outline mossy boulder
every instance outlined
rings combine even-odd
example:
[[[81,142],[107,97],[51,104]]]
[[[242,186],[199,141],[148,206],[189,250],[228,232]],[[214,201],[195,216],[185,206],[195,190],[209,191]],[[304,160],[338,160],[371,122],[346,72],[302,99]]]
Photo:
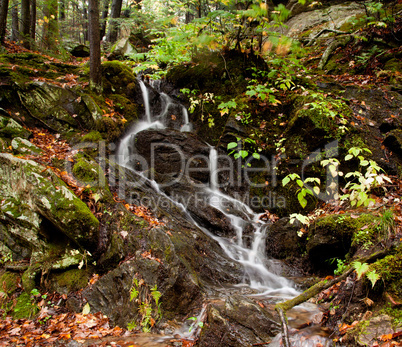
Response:
[[[10,154],[2,153],[0,157],[0,181],[3,188],[1,193],[0,220],[4,227],[6,246],[13,247],[13,243],[6,243],[9,237],[19,239],[21,243],[35,252],[48,253],[52,245],[58,242],[67,246],[68,240],[73,245],[78,245],[92,252],[98,248],[99,222],[84,203],[74,195],[60,179],[50,170],[32,161],[17,158]]]
[[[61,294],[68,294],[71,292],[77,291],[87,286],[90,278],[90,274],[88,270],[82,269],[72,269],[59,273],[56,272],[50,275],[49,282],[49,288]]]
[[[92,142],[96,143],[102,141],[103,139],[102,134],[98,131],[94,130],[96,131],[92,131],[86,134],[81,138],[81,142]]]
[[[80,95],[68,89],[42,82],[34,82],[25,86],[23,89],[17,91],[23,105],[28,109],[29,113],[34,120],[38,120],[49,128],[56,132],[65,133],[71,130],[79,128],[86,129],[92,129],[97,121],[101,116],[102,112],[89,95]]]
[[[398,247],[394,253],[382,259],[377,261],[372,265],[370,267],[370,271],[374,270],[379,275],[381,280],[380,285],[383,284],[383,290],[391,295],[395,299],[400,302],[402,299],[402,247]]]
[[[11,118],[4,116],[0,116],[0,137],[5,137],[3,138],[11,139],[15,137],[19,137],[25,139],[27,139],[31,134],[30,132],[21,126],[21,125]]]
[[[104,116],[99,119],[96,123],[96,129],[102,136],[104,138],[109,142],[113,142],[117,140],[122,135],[123,129],[123,123],[116,121],[116,120],[109,117]]]
[[[316,270],[331,271],[336,267],[336,263],[332,260],[337,258],[344,259],[347,254],[351,251],[352,241],[354,247],[364,241],[359,241],[359,233],[363,231],[365,234],[371,227],[375,227],[378,217],[370,214],[354,215],[345,214],[341,215],[330,215],[318,218],[309,226],[308,240],[306,248],[309,258]]]
[[[73,174],[75,179],[83,185],[87,187],[91,190],[93,194],[97,194],[96,202],[98,201],[105,202],[109,201],[109,202],[113,201],[113,197],[109,189],[108,184],[105,178],[105,174],[99,164],[92,160],[80,157],[75,163],[72,169]]]
[[[138,83],[137,79],[135,75],[129,67],[123,63],[116,61],[109,61],[102,64],[103,87],[106,94],[118,94],[127,96],[131,97],[136,94],[136,90],[139,91]]]
[[[126,120],[127,120],[127,124],[131,124],[134,121],[138,119],[138,105],[126,97],[122,95],[116,94],[114,94],[109,97],[114,101],[114,107],[116,111],[123,115]]]
[[[39,312],[39,308],[38,307],[35,303],[34,297],[33,295],[29,293],[23,292],[18,297],[15,305],[12,311],[14,320],[15,319],[33,319],[35,315]]]
[[[27,140],[19,137],[15,137],[11,142],[11,145],[14,151],[14,153],[18,154],[27,155],[38,155],[42,153],[43,151],[39,148]]]

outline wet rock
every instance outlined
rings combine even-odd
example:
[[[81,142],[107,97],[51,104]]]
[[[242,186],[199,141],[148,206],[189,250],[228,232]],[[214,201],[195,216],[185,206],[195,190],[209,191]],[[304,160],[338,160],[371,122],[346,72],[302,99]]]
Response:
[[[135,141],[135,147],[137,152],[147,161],[148,165],[158,173],[167,174],[177,177],[188,174],[189,178],[194,178],[202,182],[208,182],[210,174],[208,169],[209,165],[209,147],[203,142],[199,140],[193,135],[189,136],[178,131],[172,130],[146,130],[137,134]]]
[[[256,344],[267,343],[279,332],[280,327],[277,321],[267,309],[260,306],[251,299],[236,295],[231,296],[224,301],[215,301],[207,305],[207,319],[202,330],[199,341],[199,346],[215,346],[218,340],[221,346],[251,346]]]
[[[391,335],[397,331],[393,324],[393,320],[389,315],[383,314],[378,316],[371,318],[368,323],[363,332],[357,337],[357,341],[358,345],[363,346],[369,346],[373,344],[380,336],[385,335]]]
[[[269,227],[267,232],[266,247],[266,251],[268,256],[277,259],[283,259],[295,257],[301,257],[305,246],[302,238],[297,235],[297,234],[301,227],[300,223],[296,221],[292,224],[290,223],[290,219],[286,217],[280,219],[274,223]]]
[[[395,129],[397,130],[392,130],[387,136],[383,142],[383,144],[387,147],[400,158],[402,159],[402,130],[400,129]]]

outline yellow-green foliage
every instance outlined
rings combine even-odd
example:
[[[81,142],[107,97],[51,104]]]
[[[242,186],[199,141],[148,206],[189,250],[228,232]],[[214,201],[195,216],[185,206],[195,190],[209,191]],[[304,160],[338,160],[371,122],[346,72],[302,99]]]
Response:
[[[388,292],[392,295],[398,297],[396,298],[402,299],[402,248],[401,246],[396,249],[395,253],[375,262],[370,268],[376,271],[380,276],[383,282],[384,286],[384,290]]]

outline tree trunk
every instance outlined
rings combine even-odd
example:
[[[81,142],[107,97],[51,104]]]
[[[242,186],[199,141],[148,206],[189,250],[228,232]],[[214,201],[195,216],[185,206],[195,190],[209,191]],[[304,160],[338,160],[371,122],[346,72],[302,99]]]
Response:
[[[21,38],[23,46],[28,49],[30,48],[30,0],[21,0]]]
[[[89,41],[89,36],[88,32],[89,28],[88,19],[88,11],[86,3],[86,1],[83,1],[83,28],[84,42]]]
[[[44,22],[43,38],[44,44],[46,49],[53,51],[57,51],[59,46],[59,37],[58,14],[58,5],[57,0],[47,0],[44,6],[44,14],[46,18]]]
[[[100,36],[101,40],[106,34],[106,27],[108,15],[109,10],[110,0],[104,0],[103,3],[103,7],[101,23]]]
[[[89,30],[90,52],[90,84],[91,88],[95,89],[99,94],[102,90],[101,67],[101,62],[100,39],[99,16],[99,0],[89,0]]]
[[[36,33],[36,0],[30,0],[30,37],[32,45],[36,44],[35,43]]]
[[[17,42],[19,39],[19,26],[18,7],[18,2],[17,0],[13,0],[12,13],[12,28],[11,41]]]
[[[8,10],[9,0],[2,0],[0,6],[0,44],[3,44],[6,35],[7,19]]]
[[[122,0],[113,0],[111,9],[111,13],[110,18],[111,18],[107,40],[112,43],[116,41],[117,39],[118,30],[118,26],[117,19],[120,18],[121,11],[122,5]]]
[[[59,19],[60,21],[64,21],[66,17],[65,12],[65,0],[60,0],[59,5]]]

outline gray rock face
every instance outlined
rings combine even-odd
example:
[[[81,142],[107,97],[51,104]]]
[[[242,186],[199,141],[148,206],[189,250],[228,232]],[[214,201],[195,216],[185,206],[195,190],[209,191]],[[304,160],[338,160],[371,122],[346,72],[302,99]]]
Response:
[[[349,20],[359,14],[364,13],[364,7],[356,2],[351,2],[332,6],[328,8],[317,9],[313,11],[301,13],[293,17],[288,21],[286,22],[287,28],[283,29],[285,35],[296,38],[302,33],[309,30],[309,36],[312,37],[322,30],[325,29],[340,29],[341,26]]]

